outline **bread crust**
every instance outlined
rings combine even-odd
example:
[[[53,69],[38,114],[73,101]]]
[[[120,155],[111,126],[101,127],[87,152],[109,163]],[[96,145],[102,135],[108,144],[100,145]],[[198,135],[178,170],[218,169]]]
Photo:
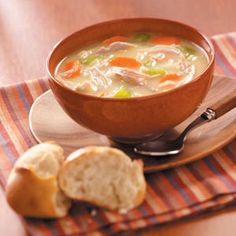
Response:
[[[31,166],[27,167],[26,162],[21,163],[17,162],[8,179],[6,190],[6,197],[9,204],[16,212],[24,216],[44,218],[53,218],[62,217],[66,215],[68,210],[70,206],[70,201],[59,188],[57,179],[58,175],[39,176]],[[63,199],[62,205],[63,207],[59,209],[57,208],[58,195],[60,195],[60,199]],[[28,151],[27,155],[30,156]],[[63,157],[57,157],[61,159]]]
[[[144,201],[146,194],[146,188],[147,188],[145,179],[144,178],[144,177],[143,176],[144,182],[143,180],[143,184],[134,201],[134,203],[133,207],[137,207],[138,206]],[[136,163],[139,167],[142,172],[143,172],[143,161],[141,160],[134,160],[133,163]]]

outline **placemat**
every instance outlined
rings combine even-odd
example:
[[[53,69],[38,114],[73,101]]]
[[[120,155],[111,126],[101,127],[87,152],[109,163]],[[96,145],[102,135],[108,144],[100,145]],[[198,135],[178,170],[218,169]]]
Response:
[[[201,160],[173,169],[146,175],[147,185],[147,195],[144,203],[139,207],[131,211],[127,215],[122,215],[104,210],[86,206],[80,203],[74,205],[68,216],[58,220],[41,220],[22,218],[27,230],[30,235],[40,236],[73,235],[87,234],[92,235],[109,235],[117,233],[124,230],[133,230],[153,225],[157,225],[178,220],[184,218],[189,218],[194,215],[200,214],[221,208],[227,205],[234,204],[236,200],[236,140],[233,140],[230,144]],[[18,84],[0,88],[0,184],[5,187],[7,178],[14,163],[23,152],[36,143],[30,132],[28,124],[28,116],[30,108],[33,102],[37,97],[48,89],[48,83],[47,79],[37,79]],[[236,33],[227,33],[229,34],[220,35],[213,37],[212,41],[216,51],[216,73],[231,76],[236,76]]]

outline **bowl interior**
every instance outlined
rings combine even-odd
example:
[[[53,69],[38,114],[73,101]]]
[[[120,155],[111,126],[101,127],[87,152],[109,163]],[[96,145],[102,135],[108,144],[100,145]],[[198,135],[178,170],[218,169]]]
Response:
[[[81,30],[74,33],[57,44],[49,55],[47,65],[47,69],[49,74],[52,79],[54,79],[54,73],[57,66],[60,61],[69,54],[80,48],[82,48],[94,43],[115,35],[128,35],[137,32],[150,32],[157,33],[161,35],[170,35],[175,36],[189,40],[195,43],[200,46],[205,50],[208,55],[209,59],[209,64],[211,64],[213,60],[214,56],[214,52],[213,47],[208,39],[197,30],[187,25],[178,22],[167,20],[162,19],[142,18],[132,18],[130,19],[122,19],[105,22],[94,25]]]

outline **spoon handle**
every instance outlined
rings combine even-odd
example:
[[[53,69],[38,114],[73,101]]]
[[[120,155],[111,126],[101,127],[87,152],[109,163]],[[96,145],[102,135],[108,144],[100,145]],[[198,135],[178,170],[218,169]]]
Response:
[[[204,114],[205,113],[207,119],[209,120],[216,119],[223,115],[229,111],[236,107],[236,91],[235,89],[223,98],[214,104],[209,108],[207,108],[206,112],[202,113]],[[209,118],[208,116],[209,114]]]

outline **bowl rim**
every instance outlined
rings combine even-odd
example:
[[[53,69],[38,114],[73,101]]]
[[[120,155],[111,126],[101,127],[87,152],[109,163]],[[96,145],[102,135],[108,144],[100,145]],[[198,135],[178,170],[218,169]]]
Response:
[[[47,57],[46,62],[46,70],[48,75],[51,80],[64,90],[65,90],[77,96],[80,96],[86,98],[104,101],[121,102],[131,102],[150,99],[165,96],[172,93],[183,89],[188,86],[188,85],[197,81],[207,72],[214,63],[215,59],[215,52],[214,47],[209,38],[202,33],[197,29],[189,25],[179,21],[162,18],[144,17],[131,17],[129,18],[121,18],[110,20],[104,21],[84,27],[72,33],[66,37],[58,41],[53,47],[50,51]],[[124,21],[136,21],[139,20],[146,20],[161,21],[173,24],[178,24],[188,28],[195,33],[201,36],[208,45],[210,49],[211,58],[209,58],[209,61],[205,69],[195,78],[187,83],[173,89],[166,91],[162,93],[156,93],[148,95],[128,98],[120,98],[104,97],[100,97],[92,95],[87,94],[79,93],[67,87],[62,83],[55,79],[49,69],[50,60],[55,50],[66,41],[72,37],[80,32],[89,30],[90,28],[100,27],[105,24],[110,23],[110,24],[114,23],[118,23]]]

